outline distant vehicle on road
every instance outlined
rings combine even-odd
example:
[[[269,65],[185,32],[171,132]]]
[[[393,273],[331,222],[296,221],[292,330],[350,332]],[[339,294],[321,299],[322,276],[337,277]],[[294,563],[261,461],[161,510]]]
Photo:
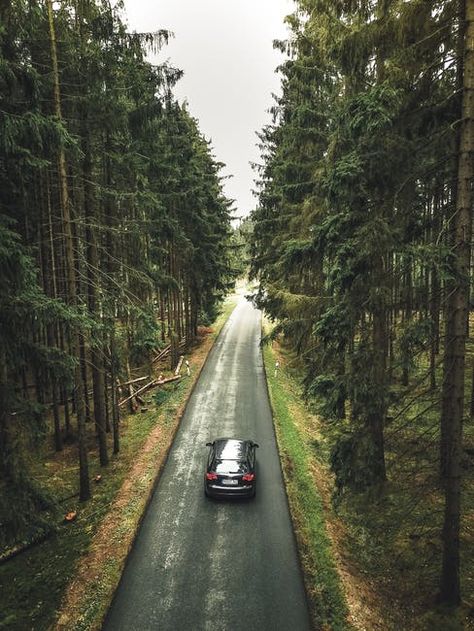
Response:
[[[251,440],[247,440],[227,438],[220,438],[205,444],[210,447],[204,482],[205,496],[218,498],[241,497],[254,497],[256,492],[256,449],[259,445]]]

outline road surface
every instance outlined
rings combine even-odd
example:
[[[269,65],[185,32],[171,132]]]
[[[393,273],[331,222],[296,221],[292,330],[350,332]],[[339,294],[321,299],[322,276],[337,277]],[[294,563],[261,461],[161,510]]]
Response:
[[[305,631],[310,629],[309,615],[281,473],[267,393],[260,347],[260,313],[242,298],[223,329],[211,352],[187,407],[163,472],[143,522],[103,628],[107,631],[267,631]],[[259,443],[257,496],[254,500],[220,501],[205,498],[203,488],[203,477],[208,450],[205,443],[221,436],[253,439]]]

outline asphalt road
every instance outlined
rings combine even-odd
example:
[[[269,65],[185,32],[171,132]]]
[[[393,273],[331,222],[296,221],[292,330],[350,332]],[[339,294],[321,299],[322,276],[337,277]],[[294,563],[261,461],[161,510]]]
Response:
[[[183,418],[168,459],[128,561],[120,584],[103,628],[107,631],[157,630],[162,631],[305,631],[310,629],[309,615],[283,483],[268,400],[260,348],[260,314],[243,297],[223,329],[207,361]],[[255,500],[219,501],[205,498],[203,488],[204,471],[208,450],[205,443],[221,436],[255,439],[259,444],[257,494]]]

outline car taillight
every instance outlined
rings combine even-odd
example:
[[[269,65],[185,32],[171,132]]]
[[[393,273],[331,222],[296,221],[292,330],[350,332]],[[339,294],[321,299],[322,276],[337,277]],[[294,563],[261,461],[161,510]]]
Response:
[[[242,480],[248,482],[249,482],[255,479],[255,474],[253,473],[248,473],[244,475],[243,474]]]
[[[206,473],[206,479],[209,480],[217,480],[217,476],[218,477],[216,473],[208,473],[210,472]]]

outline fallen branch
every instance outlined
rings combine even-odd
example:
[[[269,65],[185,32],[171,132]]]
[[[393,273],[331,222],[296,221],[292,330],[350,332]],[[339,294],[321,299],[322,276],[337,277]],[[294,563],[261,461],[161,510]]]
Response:
[[[176,381],[181,379],[181,375],[177,375],[177,376],[172,377],[161,380],[156,381],[156,385],[159,386],[163,385],[164,384]]]
[[[119,407],[120,407],[129,401],[134,398],[139,394],[143,392],[144,392],[155,384],[155,380],[152,380],[146,384],[130,395],[118,403]]]
[[[175,370],[175,376],[179,375],[181,370],[182,365],[184,360],[184,356],[182,355],[181,355],[177,366]]]
[[[32,537],[29,541],[25,541],[18,544],[12,548],[1,553],[0,556],[0,565],[20,554],[28,550],[34,546],[44,541],[56,533],[56,529],[51,527],[49,529],[41,531]]]
[[[158,361],[163,357],[167,355],[170,351],[171,347],[171,345],[169,345],[163,349],[158,355],[153,358],[152,363],[154,363]]]
[[[138,382],[143,381],[149,378],[149,376],[142,376],[144,377],[139,377],[122,383],[118,383],[119,388],[120,387],[124,387]]]
[[[176,376],[171,377],[164,379],[155,379],[149,382],[133,393],[133,394],[119,402],[119,407],[121,406],[133,398],[141,399],[137,396],[143,392],[154,387],[160,386],[181,379],[181,375]]]
[[[163,349],[152,360],[152,364],[158,361],[169,354],[171,350],[171,345],[169,345]],[[181,349],[185,347],[187,342],[186,338],[182,338],[177,347]]]

